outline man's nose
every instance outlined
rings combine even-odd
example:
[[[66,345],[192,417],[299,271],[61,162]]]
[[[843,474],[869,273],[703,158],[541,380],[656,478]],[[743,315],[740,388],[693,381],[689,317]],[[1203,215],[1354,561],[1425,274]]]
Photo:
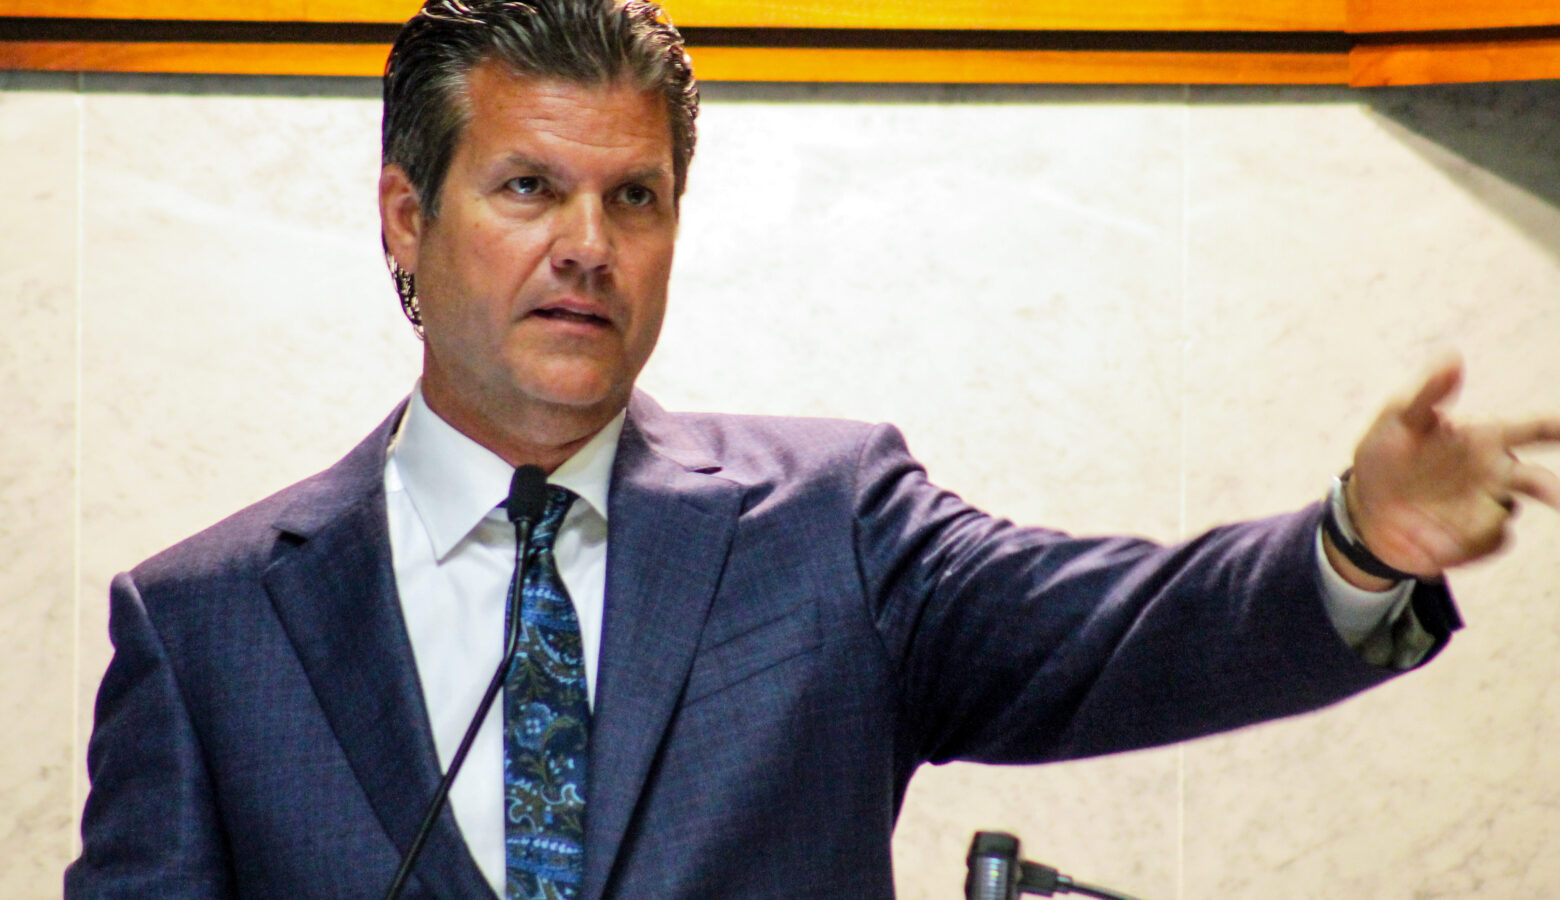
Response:
[[[599,197],[578,195],[569,199],[559,211],[558,229],[552,247],[552,264],[559,269],[576,268],[584,272],[606,271],[613,263],[613,244],[603,202]]]

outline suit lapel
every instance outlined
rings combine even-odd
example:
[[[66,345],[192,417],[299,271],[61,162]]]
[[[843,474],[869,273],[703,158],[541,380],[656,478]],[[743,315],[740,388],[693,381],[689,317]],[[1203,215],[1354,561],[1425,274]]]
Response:
[[[636,393],[617,453],[610,496],[606,607],[591,737],[584,900],[601,899],[651,766],[684,687],[740,511],[742,489],[727,479],[709,476],[719,468],[695,450],[676,447],[670,419],[643,396]]]
[[[383,467],[388,439],[402,411],[398,411],[335,467],[320,476],[277,523],[283,533],[276,559],[264,574],[265,586],[324,712],[380,822],[400,854],[409,846],[441,774],[408,636],[400,610],[391,561],[383,484]],[[493,895],[469,853],[447,805],[415,867],[416,879],[437,896],[453,899]]]

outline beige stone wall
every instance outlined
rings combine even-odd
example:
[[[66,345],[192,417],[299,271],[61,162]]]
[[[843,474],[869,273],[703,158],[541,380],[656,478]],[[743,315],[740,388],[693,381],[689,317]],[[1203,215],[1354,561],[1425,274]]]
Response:
[[[1375,92],[1324,89],[709,87],[663,342],[642,381],[666,406],[882,419],[899,423],[936,478],[997,513],[1081,532],[1128,531],[1171,540],[1220,521],[1295,507],[1320,494],[1380,402],[1410,382],[1439,349],[1460,347],[1472,372],[1460,409],[1477,416],[1560,409],[1560,85],[1540,83]],[[105,592],[112,574],[231,511],[329,463],[381,418],[416,376],[419,348],[401,321],[377,252],[377,85],[366,81],[0,74],[0,299],[9,325],[0,336],[0,718],[10,729],[0,748],[0,896],[56,897],[60,870],[74,853],[93,696],[108,655]],[[1560,883],[1559,693],[1549,689],[1560,666],[1560,516],[1530,510],[1512,552],[1455,579],[1470,627],[1430,669],[1327,712],[1176,748],[1035,769],[944,768],[924,771],[913,785],[895,846],[901,897],[934,900],[961,896],[964,851],[975,828],[1014,829],[1034,858],[1154,900],[1544,896]]]

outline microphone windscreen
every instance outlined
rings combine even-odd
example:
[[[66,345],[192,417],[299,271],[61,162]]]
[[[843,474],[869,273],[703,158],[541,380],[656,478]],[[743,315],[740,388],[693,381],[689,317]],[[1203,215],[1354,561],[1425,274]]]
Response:
[[[506,513],[511,523],[525,519],[533,523],[541,519],[547,501],[546,476],[542,469],[535,465],[525,465],[517,468],[512,477],[509,496],[506,503]]]
[[[1014,900],[1018,897],[1017,883],[1019,871],[1019,842],[1015,835],[1002,832],[976,832],[967,857],[968,870],[965,885],[965,900]]]

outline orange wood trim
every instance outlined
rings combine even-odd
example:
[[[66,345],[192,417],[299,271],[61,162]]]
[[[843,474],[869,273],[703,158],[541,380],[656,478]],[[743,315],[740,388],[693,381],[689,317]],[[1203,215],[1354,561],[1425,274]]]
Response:
[[[1349,53],[1350,84],[1357,87],[1545,79],[1560,78],[1560,38],[1525,41],[1494,41],[1438,44],[1430,43],[1358,46]]]
[[[782,2],[757,2],[753,0],[664,0],[664,6],[679,25],[720,27],[883,28],[938,29],[1248,31],[1343,31],[1346,0],[1114,0],[1029,0],[1023,3],[1012,0],[786,0]]]
[[[421,0],[0,0],[0,16],[194,21],[402,23],[420,8]]]
[[[1347,54],[1077,51],[897,50],[702,47],[691,50],[699,78],[708,81],[777,81],[947,83],[1239,84],[1345,84],[1348,74]]]
[[[1082,0],[782,0],[665,0],[663,5],[678,25],[716,27],[908,28],[921,29],[1343,31],[1346,17],[1344,0]],[[420,5],[419,0],[0,0],[0,16],[227,21],[355,22],[399,23],[408,19]]]
[[[1103,51],[883,50],[704,47],[691,50],[697,73],[702,81],[780,81],[945,83],[1246,84],[1345,84],[1350,73],[1346,54],[1127,52]],[[380,76],[389,47],[363,44],[232,44],[160,43],[114,44],[74,42],[0,42],[0,68],[64,71]]]
[[[327,76],[381,76],[390,46],[366,44],[202,43],[0,42],[0,69],[60,71],[158,73],[273,74]]]
[[[1552,0],[1347,0],[1346,30],[1353,33],[1430,31],[1541,26],[1560,24],[1560,4]]]

